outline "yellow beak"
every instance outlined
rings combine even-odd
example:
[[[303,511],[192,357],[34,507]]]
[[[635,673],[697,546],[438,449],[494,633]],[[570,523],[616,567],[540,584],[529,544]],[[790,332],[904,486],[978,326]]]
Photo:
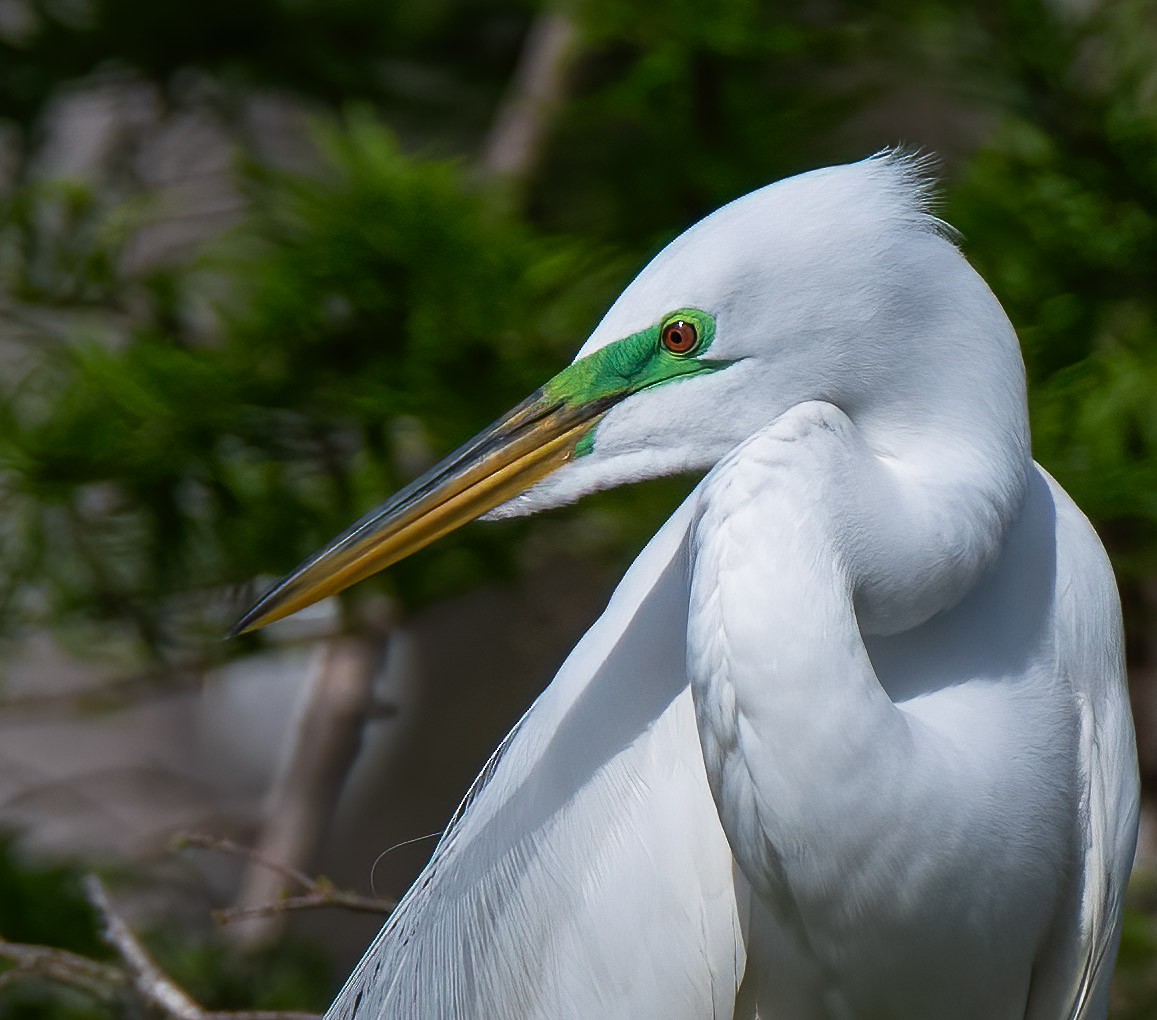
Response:
[[[267,591],[232,629],[231,636],[258,629],[339,592],[415,552],[530,487],[572,458],[579,442],[618,399],[609,397],[579,405],[549,398],[540,390],[357,523]]]

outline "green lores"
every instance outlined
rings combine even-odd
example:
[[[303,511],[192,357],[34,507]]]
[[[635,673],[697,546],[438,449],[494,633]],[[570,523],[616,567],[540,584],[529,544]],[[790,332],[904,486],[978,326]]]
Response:
[[[709,349],[715,335],[715,322],[711,315],[696,309],[680,309],[653,326],[611,343],[572,364],[546,383],[542,392],[548,403],[558,402],[573,407],[602,403],[610,404],[642,390],[679,378],[715,371],[728,365],[727,361],[704,361],[699,358]],[[593,451],[595,433],[593,429],[578,443],[574,456],[582,456]]]

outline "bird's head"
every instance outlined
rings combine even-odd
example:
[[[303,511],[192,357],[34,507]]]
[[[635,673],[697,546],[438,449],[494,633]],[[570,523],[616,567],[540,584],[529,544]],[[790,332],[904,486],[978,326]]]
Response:
[[[966,334],[985,330],[993,318],[1007,324],[991,296],[925,209],[926,182],[917,160],[887,154],[856,164],[816,171],[763,188],[715,212],[670,243],[623,292],[571,363],[520,405],[356,524],[271,589],[240,621],[235,632],[257,629],[361,580],[481,515],[512,516],[570,502],[589,492],[636,480],[708,469],[735,445],[802,400],[828,400],[869,425],[896,415],[893,407],[935,397],[944,379],[928,378],[930,348],[989,341]],[[952,303],[976,304],[962,312]]]

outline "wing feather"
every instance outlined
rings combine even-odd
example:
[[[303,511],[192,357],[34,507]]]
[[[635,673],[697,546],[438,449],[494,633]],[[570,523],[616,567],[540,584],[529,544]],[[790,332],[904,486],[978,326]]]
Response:
[[[387,923],[327,1014],[327,1020],[413,1017],[467,1020],[662,1016],[668,1020],[730,1017],[745,965],[741,920],[743,891],[735,887],[732,859],[706,780],[685,671],[688,500],[635,561],[604,613],[567,659],[556,678],[503,742],[470,791],[421,875]]]
[[[1058,599],[1057,606],[1058,662],[1071,687],[1078,714],[1079,737],[1078,772],[1081,794],[1078,806],[1079,857],[1082,862],[1078,915],[1071,937],[1075,947],[1072,990],[1068,997],[1067,1020],[1098,1020],[1108,1014],[1109,989],[1121,931],[1121,910],[1135,852],[1139,806],[1139,782],[1134,732],[1128,698],[1119,599],[1109,560],[1087,519],[1053,479],[1042,471],[1049,483],[1057,513],[1057,546],[1067,552],[1058,564]]]

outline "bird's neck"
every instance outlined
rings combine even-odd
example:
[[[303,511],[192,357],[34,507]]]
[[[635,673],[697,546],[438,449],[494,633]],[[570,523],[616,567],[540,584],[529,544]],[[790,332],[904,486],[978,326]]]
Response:
[[[852,585],[858,626],[864,634],[891,634],[906,631],[956,604],[994,562],[1023,503],[1031,462],[1026,433],[1013,427],[999,432],[991,423],[962,418],[946,421],[932,410],[921,423],[916,409],[909,405],[910,435],[885,447],[874,442],[870,427],[855,427],[856,450],[842,450],[828,470],[840,472],[821,484],[827,498],[823,540],[840,556]]]
[[[896,776],[929,769],[908,759],[912,746],[906,721],[876,679],[862,635],[906,630],[958,601],[992,562],[1023,498],[1027,454],[974,426],[935,435],[932,416],[901,445],[880,452],[869,433],[831,403],[801,403],[723,459],[702,483],[690,544],[691,588],[687,660],[707,772],[722,820],[740,865],[758,890],[773,899],[787,897],[786,917],[811,895],[822,896],[865,845],[888,846],[890,832],[912,809]],[[855,805],[868,795],[875,808],[868,819]],[[824,848],[826,863],[806,848]],[[1004,458],[999,469],[990,464],[997,452]],[[860,829],[847,826],[851,817],[861,818]]]
[[[995,558],[1024,500],[1031,460],[1023,362],[1015,332],[994,296],[954,248],[941,241],[930,248],[925,269],[913,267],[911,276],[920,276],[918,297],[902,293],[895,307],[887,306],[874,331],[880,340],[854,344],[847,386],[831,400],[854,424],[850,445],[822,451],[828,458],[797,464],[792,484],[823,488],[828,511],[826,540],[840,546],[854,584],[859,626],[867,634],[905,631],[958,602]]]

